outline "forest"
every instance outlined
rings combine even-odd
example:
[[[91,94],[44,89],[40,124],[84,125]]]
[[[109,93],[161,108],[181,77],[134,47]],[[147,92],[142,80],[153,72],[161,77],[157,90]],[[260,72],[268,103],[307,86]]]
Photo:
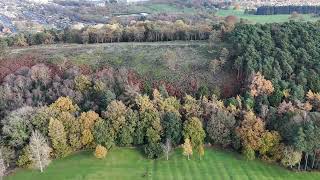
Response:
[[[320,6],[260,6],[262,7],[258,7],[255,14],[258,15],[267,15],[284,14],[291,14],[295,12],[301,14],[319,14],[320,12]]]
[[[188,91],[163,83],[148,82],[130,69],[122,68],[102,67],[95,69],[68,63],[59,65],[39,62],[26,64],[15,64],[15,68],[11,70],[1,79],[0,96],[1,137],[0,142],[0,171],[3,175],[5,170],[17,167],[34,167],[42,171],[48,166],[52,159],[61,158],[82,150],[92,149],[96,158],[103,158],[112,147],[139,147],[146,157],[153,159],[164,156],[168,157],[171,150],[176,147],[182,147],[184,155],[189,159],[192,154],[196,154],[200,159],[204,154],[205,146],[213,145],[225,149],[230,149],[242,153],[247,160],[258,158],[268,162],[278,163],[287,168],[303,171],[320,169],[320,112],[320,63],[319,58],[320,22],[294,22],[279,24],[251,24],[241,23],[233,24],[233,18],[229,17],[228,23],[210,28],[204,24],[191,27],[206,27],[198,31],[185,31],[185,28],[164,33],[152,30],[145,31],[148,23],[140,23],[115,31],[102,31],[115,33],[99,35],[97,31],[89,32],[84,41],[78,43],[114,42],[131,39],[124,32],[131,28],[141,27],[144,33],[134,35],[131,41],[161,40],[190,39],[205,39],[209,37],[215,42],[222,41],[230,45],[225,47],[230,53],[224,61],[231,61],[238,80],[241,84],[240,94],[224,98],[214,91],[205,86],[194,86]],[[12,42],[7,39],[3,42],[16,45],[30,45],[35,40],[28,40],[27,35],[21,35]],[[169,24],[175,27],[190,27],[180,21]],[[120,27],[115,25],[107,25],[103,28]],[[46,42],[41,40],[39,44]]]

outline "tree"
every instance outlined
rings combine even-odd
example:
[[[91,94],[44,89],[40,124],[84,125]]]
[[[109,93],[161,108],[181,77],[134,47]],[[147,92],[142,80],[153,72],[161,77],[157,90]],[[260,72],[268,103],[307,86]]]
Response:
[[[5,55],[6,57],[7,51],[8,46],[6,41],[0,38],[0,59],[1,61],[4,57]]]
[[[7,146],[0,146],[0,149],[1,153],[2,153],[0,158],[2,158],[5,164],[5,167],[8,167],[13,164],[16,163],[16,156],[15,151],[14,149]]]
[[[89,78],[89,77],[84,75],[80,75],[78,76],[74,79],[75,83],[75,86],[76,90],[81,91],[79,92],[84,92],[90,89],[92,85],[92,83]]]
[[[118,134],[117,141],[120,146],[128,146],[132,144],[134,140],[134,133],[136,129],[138,121],[139,121],[139,115],[137,111],[134,111],[129,108],[126,114],[126,122],[124,126],[124,128],[123,126]]]
[[[153,159],[154,159],[158,158],[162,156],[164,151],[162,146],[161,143],[157,142],[155,143],[149,143],[144,146],[144,151],[148,158]]]
[[[54,103],[50,105],[50,109],[51,108],[58,110],[60,112],[66,112],[73,113],[77,111],[78,107],[78,106],[73,104],[72,100],[68,97],[59,97]]]
[[[243,148],[243,152],[242,152],[247,160],[254,160],[255,158],[255,152],[250,146],[246,146]]]
[[[204,148],[202,144],[198,149],[199,159],[202,160],[202,156],[203,158],[205,151],[204,153]]]
[[[31,158],[30,160],[31,154],[31,153],[29,145],[27,145],[22,149],[17,161],[17,165],[20,167],[29,167],[27,168],[31,167],[32,163]]]
[[[53,108],[49,108],[46,106],[42,106],[44,107],[37,108],[35,113],[30,120],[31,123],[35,129],[39,130],[40,133],[46,136],[48,135],[48,127],[50,119],[50,118],[55,117],[57,117],[58,113],[57,111],[52,109]]]
[[[171,151],[172,147],[171,140],[168,138],[167,137],[165,144],[162,145],[163,147],[164,152],[166,156],[166,160],[169,160],[169,154]]]
[[[83,146],[91,145],[94,139],[92,132],[94,128],[95,122],[97,122],[101,119],[98,114],[93,111],[87,111],[89,112],[85,112],[81,113],[80,118],[79,116],[79,121],[81,125],[81,141]]]
[[[162,129],[160,117],[160,113],[158,111],[155,107],[153,103],[149,98],[148,96],[138,96],[136,99],[136,103],[138,107],[140,117],[138,122],[137,124],[136,135],[136,139],[137,143],[142,144],[145,140],[147,143],[144,148],[145,152],[149,158],[156,158],[160,157],[163,152],[162,147],[160,142],[162,133]]]
[[[265,132],[265,125],[263,121],[259,118],[256,117],[253,112],[248,112],[244,115],[244,119],[241,123],[239,128],[238,126],[236,129],[236,132],[240,138],[244,147],[248,149],[249,148],[253,150],[253,151],[258,150],[261,145],[262,141],[262,138]]]
[[[126,123],[126,119],[127,107],[120,101],[115,100],[111,102],[107,108],[106,114],[106,118],[110,121],[110,125],[112,126],[113,130],[116,134],[116,136],[117,136],[120,130],[124,127]]]
[[[184,123],[184,129],[183,134],[185,139],[189,139],[191,142],[192,147],[194,147],[197,151],[199,147],[203,145],[205,136],[205,132],[203,129],[202,124],[199,118],[193,117],[189,119]]]
[[[276,131],[270,131],[272,132],[266,131],[268,132],[265,132],[262,138],[260,147],[259,148],[259,153],[264,157],[262,158],[268,159],[269,157],[267,156],[271,156],[273,151],[279,147],[281,139],[281,138],[280,134]],[[281,152],[275,152],[278,153],[283,153]],[[280,156],[275,156],[275,157],[279,157]],[[273,158],[275,158],[274,157],[270,157]],[[273,159],[276,160],[278,159]]]
[[[9,113],[2,121],[2,132],[5,138],[8,139],[9,145],[13,147],[22,147],[26,144],[28,139],[29,139],[32,129],[31,125],[30,120],[35,110],[31,107],[26,106],[18,109]]]
[[[233,115],[223,110],[217,110],[217,112],[212,114],[210,118],[207,122],[206,130],[207,134],[207,135],[210,139],[212,143],[221,145],[225,147],[231,144],[232,139],[232,135],[234,131],[236,121]]]
[[[304,132],[302,127],[300,127],[296,136],[294,139],[294,145],[297,150],[301,152],[305,151],[307,149],[306,136]],[[300,170],[300,164],[301,158],[299,162],[298,170]]]
[[[180,142],[182,138],[182,121],[180,117],[180,116],[175,113],[171,112],[166,112],[163,117],[162,124],[164,131],[164,135],[166,139],[170,139],[173,145],[178,145]]]
[[[293,147],[289,146],[287,146],[286,148],[285,146],[284,152],[284,156],[282,160],[281,159],[281,164],[285,165],[284,166],[292,168],[294,166],[298,163],[299,163],[302,157],[302,153],[298,151],[295,151]]]
[[[186,142],[182,145],[183,149],[183,154],[185,157],[186,155],[189,161],[190,159],[190,154],[191,156],[193,152],[192,150],[192,146],[189,138],[186,138],[185,141]]]
[[[99,159],[101,159],[105,158],[107,154],[107,150],[104,146],[100,145],[97,145],[95,151],[94,156]]]
[[[58,120],[51,118],[49,124],[49,132],[48,134],[51,140],[52,148],[53,146],[54,153],[56,157],[63,157],[67,156],[70,152],[70,150],[67,144],[67,138],[65,130],[63,124]]]
[[[0,180],[2,180],[2,179],[4,176],[6,171],[6,167],[2,153],[2,149],[0,149]]]
[[[115,134],[111,126],[106,122],[101,119],[102,120],[97,121],[94,126],[93,130],[93,134],[94,138],[96,144],[100,144],[109,149],[113,146],[114,146],[115,142]]]
[[[31,136],[30,138],[30,142],[29,144],[31,152],[31,156],[30,158],[33,163],[34,166],[38,169],[40,169],[40,172],[43,172],[43,169],[50,164],[50,155],[51,149],[48,144],[47,141],[39,131],[33,131]]]
[[[251,82],[250,87],[249,85],[251,95],[255,97],[257,96],[266,94],[269,95],[274,91],[274,89],[271,81],[265,79],[263,75],[259,72],[255,74]]]
[[[187,95],[184,97],[184,101],[183,108],[185,112],[185,114],[187,118],[194,117],[200,117],[200,116],[202,112],[202,110],[200,104],[196,99],[189,95]]]

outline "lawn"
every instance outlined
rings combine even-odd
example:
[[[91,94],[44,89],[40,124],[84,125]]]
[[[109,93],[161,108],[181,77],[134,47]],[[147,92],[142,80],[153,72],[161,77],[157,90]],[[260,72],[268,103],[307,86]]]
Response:
[[[219,10],[217,13],[218,16],[227,16],[232,15],[236,16],[240,18],[246,19],[254,23],[272,23],[276,22],[280,23],[281,22],[285,22],[289,21],[289,19],[290,15],[260,15],[246,14],[245,15],[244,10],[237,10],[229,9],[227,10]],[[300,15],[302,16],[302,20],[307,21],[313,21],[320,20],[320,18],[316,18],[309,14],[303,14],[305,15]]]
[[[284,179],[289,180],[302,179],[307,180],[316,179],[320,179],[320,173],[302,172],[293,172],[274,164],[269,164],[259,160],[249,161],[244,160],[239,154],[213,149],[207,149],[204,157],[201,161],[194,157],[189,161],[181,155],[181,150],[175,151],[170,157],[169,162],[163,159],[155,160],[146,159],[140,152],[133,148],[116,148],[111,151],[104,160],[95,159],[91,152],[82,152],[71,156],[64,159],[56,160],[47,168],[43,174],[35,170],[19,170],[5,179],[8,180],[72,180],[99,180],[106,179],[127,180],[145,179],[184,180],[192,180],[197,179],[202,180],[206,180],[210,179],[215,180],[267,180],[277,179],[278,180]]]

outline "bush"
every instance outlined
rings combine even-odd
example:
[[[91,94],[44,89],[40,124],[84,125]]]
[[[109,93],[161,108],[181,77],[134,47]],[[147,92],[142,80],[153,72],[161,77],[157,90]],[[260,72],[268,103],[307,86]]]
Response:
[[[94,156],[99,159],[101,159],[105,158],[107,154],[107,150],[104,146],[100,145],[97,145],[95,151]]]
[[[160,143],[153,143],[145,145],[144,151],[147,157],[151,159],[156,159],[162,156],[163,154],[163,148]]]
[[[254,160],[255,158],[255,151],[250,147],[244,147],[243,151],[243,155],[244,155],[246,160]]]

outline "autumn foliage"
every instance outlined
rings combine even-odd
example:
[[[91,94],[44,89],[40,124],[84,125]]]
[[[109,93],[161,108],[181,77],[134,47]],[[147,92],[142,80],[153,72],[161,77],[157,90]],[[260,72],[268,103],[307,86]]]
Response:
[[[99,159],[102,159],[106,157],[108,151],[107,150],[104,146],[100,145],[97,145],[95,149],[94,156]]]

